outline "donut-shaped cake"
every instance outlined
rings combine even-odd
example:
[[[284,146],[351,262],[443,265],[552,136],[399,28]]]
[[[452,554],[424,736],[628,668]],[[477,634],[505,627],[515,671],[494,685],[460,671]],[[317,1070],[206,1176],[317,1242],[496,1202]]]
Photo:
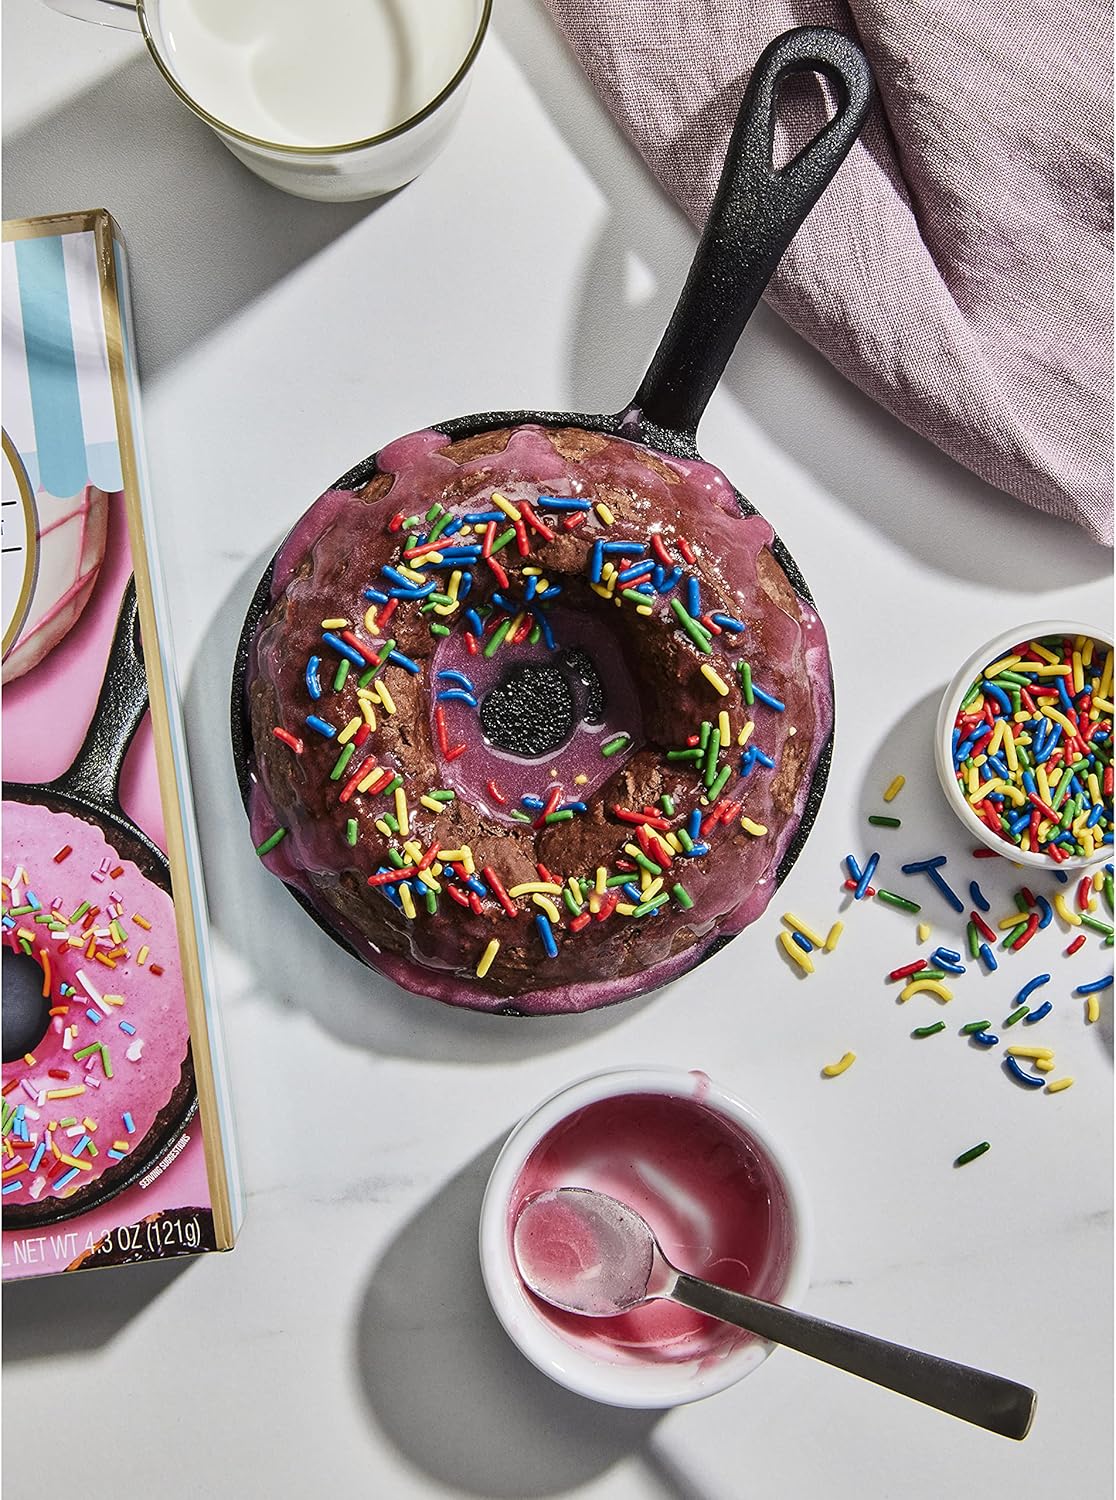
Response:
[[[171,898],[116,852],[99,828],[83,819],[35,804],[3,801],[5,871],[2,880],[3,983],[3,1201],[4,1213],[33,1205],[41,1215],[53,1200],[65,1200],[67,1213],[105,1198],[132,1173],[132,1163],[180,1124],[193,1082],[185,1069],[189,1040]]]
[[[453,442],[437,431],[418,432],[381,450],[369,481],[325,493],[287,539],[273,567],[271,605],[259,623],[247,670],[253,754],[252,833],[266,865],[310,900],[320,917],[362,956],[405,988],[477,1008],[529,1014],[587,1009],[655,987],[693,965],[764,910],[806,808],[833,717],[825,632],[772,553],[772,527],[742,509],[726,477],[705,463],[667,458],[638,443],[576,429],[521,425]]]
[[[105,556],[108,525],[108,495],[91,484],[74,497],[63,500],[42,492],[35,498],[37,570],[25,622],[1,669],[4,684],[18,679],[40,663],[67,634],[79,618],[93,590]]]

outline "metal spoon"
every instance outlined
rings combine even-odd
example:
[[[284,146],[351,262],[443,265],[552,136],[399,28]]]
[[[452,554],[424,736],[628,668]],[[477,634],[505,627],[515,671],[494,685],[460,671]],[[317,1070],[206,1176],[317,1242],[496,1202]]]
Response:
[[[667,1298],[722,1320],[1004,1436],[1022,1441],[1032,1425],[1037,1399],[1035,1391],[998,1376],[902,1346],[701,1280],[677,1269],[666,1259],[649,1225],[634,1209],[610,1196],[587,1189],[566,1187],[534,1195],[522,1205],[512,1236],[515,1259],[524,1283],[541,1299],[565,1311],[592,1317],[616,1316],[652,1299]]]

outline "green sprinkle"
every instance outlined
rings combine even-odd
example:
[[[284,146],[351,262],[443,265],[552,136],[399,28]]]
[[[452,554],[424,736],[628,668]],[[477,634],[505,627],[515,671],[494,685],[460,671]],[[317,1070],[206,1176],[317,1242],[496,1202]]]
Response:
[[[684,761],[694,761],[703,759],[703,751],[699,746],[689,749],[668,751],[666,755],[667,761],[677,762]]]
[[[960,706],[962,710],[968,709],[977,699],[981,694],[981,689],[979,684],[974,684],[962,701]]]
[[[1008,931],[1001,945],[1004,948],[1010,948],[1026,930],[1027,922],[1022,922]]]
[[[670,899],[667,892],[661,892],[650,901],[644,903],[638,906],[631,915],[635,918],[642,917],[657,909]]]
[[[387,857],[392,866],[397,869],[404,868],[405,862],[402,856],[395,849],[388,849],[387,853]]]
[[[443,803],[447,803],[454,800],[456,795],[454,791],[450,789],[434,789],[425,794],[431,799]]]
[[[257,846],[255,851],[258,856],[263,856],[272,851],[283,839],[286,835],[287,831],[285,827],[279,827],[272,835]]]
[[[1014,902],[1018,910],[1026,915],[1030,914],[1030,905],[1025,896],[1020,892],[1016,892],[1013,897]]]
[[[946,1024],[943,1020],[935,1023],[916,1028],[911,1033],[912,1037],[919,1038],[927,1037],[938,1033],[946,1029]]]
[[[333,683],[333,691],[340,691],[344,685],[350,669],[350,661],[344,657],[340,659]]]
[[[670,817],[675,816],[675,806],[673,798],[670,794],[663,794],[660,799],[660,807],[665,816]],[[1111,903],[1111,878],[1109,878],[1108,885],[1108,889]]]
[[[379,658],[378,662],[367,668],[358,679],[360,687],[367,686],[384,668],[387,664],[389,655],[396,645],[395,638],[389,638],[382,646],[378,647],[376,653]]]
[[[439,623],[429,625],[431,633],[437,636],[442,637],[449,636],[451,632],[450,627]]]
[[[106,1079],[111,1079],[113,1076],[113,1069],[110,1055],[108,1047],[101,1043],[101,1052],[103,1073]]]
[[[876,888],[876,898],[887,904],[908,912],[917,913],[921,911],[920,904],[881,888]]]
[[[510,543],[514,538],[516,534],[514,526],[511,526],[501,534],[494,542],[491,551],[494,554]]]
[[[518,809],[513,809],[510,815],[513,820],[522,823],[531,823],[532,819],[525,813]]]
[[[1014,1025],[1029,1013],[1029,1007],[1023,1004],[1010,1014],[1003,1023],[1005,1027]]]
[[[724,788],[732,772],[732,765],[725,765],[721,770],[713,784],[709,787],[708,795],[711,800],[715,800]]]
[[[348,845],[355,846],[358,841],[359,831],[358,822],[356,818],[348,818],[346,826],[346,838]]]
[[[528,643],[532,645],[536,645],[541,637],[541,626],[536,622],[529,633],[527,639]]]
[[[392,795],[396,789],[403,786],[403,779],[397,775],[382,789],[382,795]]]
[[[573,820],[574,815],[573,809],[565,809],[563,810],[558,810],[547,815],[543,822],[547,825]]]
[[[568,886],[564,886],[562,891],[563,899],[568,911],[574,916],[579,915],[583,908],[583,903],[576,898]]]
[[[350,741],[342,750],[330,774],[330,780],[335,781],[340,778],[355,752],[356,746]]]
[[[9,910],[9,915],[14,916],[20,916],[32,912],[36,909],[28,903]]]
[[[752,707],[755,701],[753,692],[751,668],[748,662],[743,661],[738,664],[738,668],[745,704]]]
[[[437,914],[438,910],[438,897],[436,892],[428,887],[425,893],[425,902],[428,913],[432,915]]]
[[[425,514],[425,519],[428,524],[441,514],[443,509],[440,502],[435,501]]]
[[[435,524],[432,528],[427,539],[428,543],[436,541],[445,527],[449,524],[451,517],[448,511],[443,510],[442,514],[438,518]]]
[[[90,908],[92,904],[88,901],[83,901],[70,918],[69,920],[71,924],[81,918]]]
[[[672,893],[682,907],[687,910],[693,907],[694,903],[686,890],[680,883],[675,883],[671,889]]]
[[[989,1030],[991,1026],[990,1020],[982,1020],[966,1023],[961,1029],[961,1035],[972,1035]]]
[[[671,598],[671,607],[683,629],[700,651],[706,654],[712,654],[711,643],[711,637],[698,622],[691,617],[679,600]]]
[[[699,747],[703,754],[706,751],[713,726],[710,721],[706,720],[701,722],[700,728]]]
[[[909,982],[913,982],[916,980],[943,980],[946,976],[945,971],[936,968],[928,967],[911,976]]]
[[[901,820],[895,817],[883,815],[869,815],[867,822],[872,826],[891,828],[897,828],[901,827]]]
[[[486,658],[491,658],[501,646],[513,623],[512,618],[508,616],[498,627],[484,647],[483,654]]]
[[[717,775],[717,763],[720,752],[720,730],[714,726],[709,736],[705,749],[703,780],[704,784],[707,788],[711,787]]]
[[[633,877],[628,874],[622,874],[611,876],[606,878],[606,888],[611,889],[621,886],[629,882]]]
[[[1108,937],[1112,937],[1114,930],[1111,925],[1087,913],[1079,913],[1081,924]]]
[[[625,588],[621,590],[621,597],[642,606],[650,606],[653,602],[653,597],[639,592],[630,588]]]
[[[659,877],[662,873],[662,867],[641,853],[629,853],[629,857],[641,868],[645,870],[653,877]]]
[[[984,1141],[970,1148],[957,1157],[954,1163],[955,1167],[961,1167],[981,1156],[990,1149],[990,1142]]]
[[[384,822],[390,829],[393,834],[399,834],[399,824],[393,813],[384,813],[382,816]]]
[[[971,957],[975,960],[979,958],[980,935],[974,923],[970,920],[967,925],[967,935],[968,945]]]
[[[693,847],[693,841],[690,836],[687,829],[680,827],[675,831],[675,835],[681,845],[684,852],[689,853]]]
[[[601,747],[601,752],[604,757],[609,758],[618,753],[631,743],[630,736],[625,733],[616,736]]]

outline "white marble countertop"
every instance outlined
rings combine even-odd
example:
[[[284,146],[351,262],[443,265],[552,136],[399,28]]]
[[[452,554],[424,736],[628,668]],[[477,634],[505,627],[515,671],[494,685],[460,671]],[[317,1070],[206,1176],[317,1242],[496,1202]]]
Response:
[[[427,175],[380,206],[327,207],[284,198],[255,180],[168,94],[135,37],[70,21],[29,0],[4,4],[5,214],[15,216],[103,204],[119,218],[131,250],[151,475],[166,559],[248,1193],[247,1223],[233,1255],[6,1289],[5,1475],[12,1497],[377,1495],[781,1500],[802,1495],[1038,1500],[1066,1486],[1089,1498],[1111,1493],[1112,1009],[1088,1029],[1071,986],[1104,972],[1110,952],[1067,962],[1060,929],[986,979],[970,973],[946,1020],[1002,1015],[1022,980],[1050,968],[1055,1012],[1043,1026],[1077,1085],[1056,1097],[1022,1090],[952,1029],[920,1044],[908,1032],[930,1015],[897,1008],[881,976],[915,952],[911,919],[876,904],[854,909],[839,950],[801,983],[776,950],[777,914],[789,907],[825,927],[842,906],[840,857],[872,847],[865,819],[894,771],[906,773],[901,833],[879,832],[888,864],[945,849],[959,881],[978,874],[1005,910],[1015,883],[1009,866],[975,865],[932,780],[929,731],[940,689],[971,648],[1006,626],[1047,615],[1110,619],[1109,558],[1081,535],[992,492],[879,411],[761,309],[705,418],[702,449],[758,501],[803,567],[831,635],[840,707],[834,773],[809,847],[766,918],[695,974],[653,997],[587,1018],[533,1024],[456,1013],[390,989],[330,945],[253,859],[227,747],[227,693],[233,649],[249,594],[278,537],[326,482],[389,438],[454,413],[514,406],[615,410],[632,394],[683,278],[695,237],[607,118],[534,0],[500,4],[459,131]],[[595,1408],[552,1385],[523,1361],[488,1311],[474,1253],[479,1196],[497,1145],[522,1112],[561,1083],[607,1065],[662,1061],[703,1068],[752,1103],[792,1145],[811,1195],[817,1238],[809,1310],[1034,1384],[1041,1401],[1028,1442],[1014,1446],[784,1351],[724,1395],[662,1416]],[[961,937],[949,910],[925,888],[936,940]],[[860,1055],[851,1072],[830,1082],[818,1070],[850,1047]],[[962,1172],[952,1158],[981,1138],[994,1149]],[[978,524],[995,539],[977,562],[968,541]]]

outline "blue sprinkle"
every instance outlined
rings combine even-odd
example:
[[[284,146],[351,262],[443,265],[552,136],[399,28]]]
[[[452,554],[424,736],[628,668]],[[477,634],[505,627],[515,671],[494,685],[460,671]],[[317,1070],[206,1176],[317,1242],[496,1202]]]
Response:
[[[812,952],[814,945],[800,933],[796,931],[791,934],[793,942],[805,952],[808,953]]]
[[[91,1143],[91,1137],[86,1133],[71,1153],[75,1157],[83,1153]]]
[[[1085,824],[1085,828],[1091,828],[1095,826],[1104,815],[1105,809],[1103,804],[1094,804],[1088,817]]]
[[[23,1186],[23,1179],[19,1178],[5,1184],[2,1189],[3,1196],[18,1190]],[[71,1169],[63,1179],[59,1179],[55,1186],[61,1186],[72,1177],[77,1175],[77,1169]]]
[[[574,801],[562,805],[558,810],[562,811],[569,810],[578,813],[583,813],[587,811],[587,804],[582,801]]]
[[[532,794],[526,794],[521,797],[522,804],[527,807],[536,810],[542,809],[545,805],[544,800]]]
[[[133,1117],[130,1111],[126,1111],[122,1116],[122,1121],[128,1133],[135,1133],[135,1125]]]
[[[628,899],[638,905],[642,903],[642,896],[638,886],[634,882],[628,881],[621,888]]]
[[[1023,1023],[1028,1025],[1033,1024],[1048,1015],[1052,1009],[1052,1003],[1048,1000],[1027,1015],[1023,1017]]]
[[[504,513],[498,510],[491,510],[482,512],[466,514],[462,519],[470,524],[486,523],[493,521],[500,522],[507,519]]]
[[[438,680],[451,682],[459,685],[468,692],[475,692],[474,684],[464,673],[452,670],[441,670],[436,675]]]
[[[1042,1088],[1045,1081],[1043,1077],[1028,1073],[1020,1066],[1016,1058],[1010,1055],[1005,1055],[1003,1062],[1009,1073],[1021,1083],[1031,1088]]]
[[[464,619],[467,629],[475,636],[480,637],[483,633],[483,625],[479,615],[475,609],[470,608],[465,614]]]
[[[33,1172],[37,1170],[39,1165],[46,1150],[46,1145],[45,1140],[40,1142],[29,1164],[29,1170]]]
[[[641,580],[656,571],[656,566],[652,560],[644,560],[634,564],[617,575],[617,583],[625,586],[637,580]]]
[[[558,947],[551,926],[550,922],[544,913],[540,912],[535,916],[535,922],[548,957],[553,958],[557,957]]]
[[[864,867],[854,892],[854,899],[859,901],[864,897],[872,877],[879,862],[880,856],[879,852],[873,852]]]
[[[1050,980],[1050,973],[1038,975],[1027,982],[1017,994],[1012,1004],[1016,1007],[1024,1003],[1032,993]]]
[[[1036,903],[1040,909],[1040,920],[1038,926],[1038,930],[1042,930],[1049,925],[1053,917],[1053,909],[1050,902],[1040,895],[1036,895],[1035,899]]]
[[[103,1019],[102,1015],[98,1011],[91,1007],[88,1007],[85,1013],[88,1019],[95,1023],[99,1023]]]
[[[462,602],[468,595],[471,591],[473,584],[473,576],[470,571],[464,570],[461,575],[461,579],[458,591],[458,603]]]
[[[1084,996],[1103,991],[1113,985],[1113,975],[1107,975],[1101,979],[1078,987],[1074,991],[1075,995]]]
[[[699,619],[702,612],[701,608],[699,586],[697,578],[691,575],[687,578],[685,591],[686,595],[686,609],[693,619]]]
[[[311,698],[316,701],[322,697],[322,691],[319,678],[320,658],[315,655],[308,658],[305,674],[306,685]]]
[[[389,597],[396,598],[407,601],[416,601],[426,598],[435,591],[436,584],[433,580],[421,587],[402,586],[389,590]]]
[[[962,974],[966,972],[966,968],[959,963],[955,963],[940,958],[936,960],[936,966],[949,972],[955,974]]]
[[[366,659],[362,653],[341,639],[334,632],[323,632],[323,641],[340,655],[348,660],[353,664],[362,668],[367,665]],[[320,689],[318,694],[311,696],[320,697]],[[317,661],[316,657],[311,659]]]
[[[311,715],[306,718],[307,726],[326,738],[331,739],[336,736],[337,730],[331,725],[319,717]]]
[[[647,545],[629,541],[625,542],[619,541],[602,541],[593,545],[600,546],[603,553],[617,555],[629,555],[637,557],[645,555],[648,550]]]
[[[363,596],[367,601],[378,604],[387,604],[389,595],[379,590],[370,588],[363,591]]]
[[[851,853],[846,855],[844,863],[848,874],[848,878],[855,882],[860,882],[862,872],[854,856]]]
[[[995,1035],[986,1031],[973,1034],[971,1040],[981,1046],[986,1047],[991,1047],[999,1044],[999,1038]]]
[[[126,1021],[120,1021],[118,1024],[120,1030],[126,1034],[131,1036],[136,1034],[136,1029],[133,1025]]]
[[[979,945],[979,954],[986,966],[989,972],[993,972],[998,968],[998,964],[994,954],[986,941]]]
[[[107,1151],[108,1158],[119,1161],[124,1159],[126,1153],[120,1152],[112,1148]]]
[[[701,828],[702,816],[700,808],[694,808],[691,812],[688,819],[687,828],[688,833],[691,839],[696,839],[700,836]]]
[[[592,546],[590,560],[590,580],[595,583],[600,583],[603,563],[603,543],[599,540],[595,540]]]
[[[55,1192],[65,1186],[76,1177],[79,1175],[79,1168],[70,1168],[62,1177],[55,1180],[52,1187]],[[5,1187],[4,1191],[7,1192],[9,1188]]]
[[[685,852],[687,856],[692,858],[701,857],[708,854],[710,847],[707,843],[701,842],[694,842],[691,850]]]
[[[969,886],[969,893],[974,905],[983,913],[990,911],[990,904],[984,896],[977,881],[973,880]]]
[[[960,962],[960,953],[954,950],[950,950],[940,945],[932,955],[935,959],[943,957],[950,962],[955,963]]]
[[[549,622],[538,607],[532,605],[531,611],[539,627],[545,643],[549,650],[556,650],[556,642]]]
[[[723,629],[727,630],[733,633],[739,633],[744,631],[745,627],[743,623],[733,617],[720,613],[713,613],[711,616],[712,621]]]
[[[473,892],[480,897],[487,895],[487,887],[478,879],[474,876],[466,876],[462,882],[466,888]]]
[[[535,502],[540,508],[558,511],[587,511],[591,509],[591,504],[587,500],[571,497],[544,496],[539,494]]]
[[[541,602],[547,602],[560,595],[562,591],[561,586],[552,584],[547,589],[537,596],[537,600]]]
[[[1005,691],[987,679],[982,679],[981,688],[985,695],[992,698],[1000,707],[1003,712],[1009,716],[1014,712],[1010,699]]]
[[[656,592],[661,595],[668,593],[676,587],[682,576],[682,569],[674,566],[671,571],[663,576],[662,581],[655,584]]]
[[[456,534],[462,529],[464,522],[461,517],[454,517],[443,530],[442,537],[448,537]]]
[[[754,697],[765,703],[778,712],[785,712],[785,704],[759,687],[753,681],[752,688]]]
[[[388,661],[390,664],[402,667],[407,671],[414,675],[419,673],[420,669],[418,665],[410,658],[396,650],[392,650],[389,654]]]

